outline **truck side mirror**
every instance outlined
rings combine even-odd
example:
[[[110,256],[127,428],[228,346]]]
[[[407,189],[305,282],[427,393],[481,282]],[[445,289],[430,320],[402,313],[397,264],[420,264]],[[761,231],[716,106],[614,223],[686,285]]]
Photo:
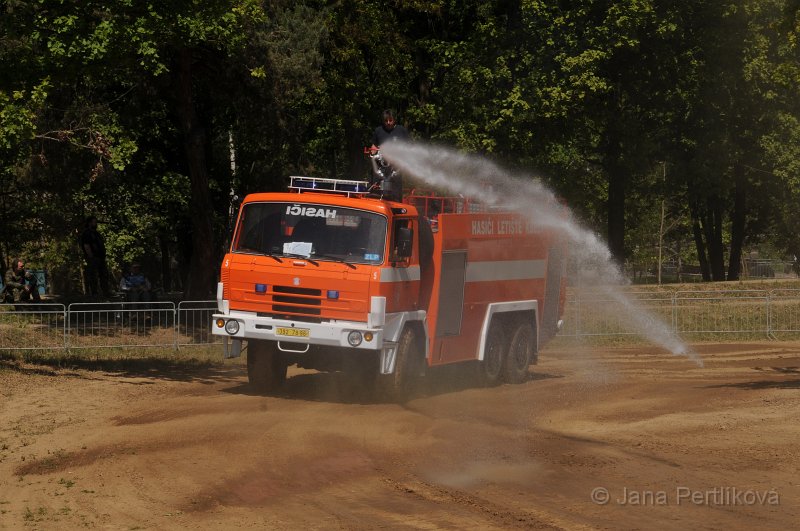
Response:
[[[402,259],[407,258],[411,256],[413,247],[412,248],[413,240],[413,231],[411,228],[401,227],[397,229],[396,247],[397,253],[397,258]]]

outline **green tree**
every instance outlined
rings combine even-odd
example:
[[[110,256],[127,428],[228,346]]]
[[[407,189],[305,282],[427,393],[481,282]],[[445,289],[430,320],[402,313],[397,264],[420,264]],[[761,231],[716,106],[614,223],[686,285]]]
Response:
[[[72,176],[63,187],[64,195],[72,199],[72,212],[90,209],[126,228],[132,226],[119,218],[118,197],[132,197],[124,191],[127,186],[153,184],[136,164],[131,164],[140,144],[160,148],[160,152],[148,151],[136,162],[146,165],[181,146],[172,168],[188,176],[189,190],[181,192],[189,198],[187,213],[191,216],[191,256],[186,288],[189,297],[206,297],[211,293],[216,267],[215,210],[212,195],[231,175],[220,174],[210,178],[207,154],[210,150],[209,128],[215,117],[208,89],[229,55],[243,46],[246,27],[264,23],[265,17],[258,3],[251,0],[207,2],[200,7],[191,2],[139,7],[122,0],[113,3],[87,2],[76,4],[9,4],[5,21],[17,39],[3,51],[11,56],[17,47],[29,52],[29,56],[17,53],[11,63],[19,74],[10,77],[10,85],[21,84],[12,94],[31,95],[27,109],[34,109],[36,101],[46,100],[39,113],[28,112],[29,118],[16,129],[27,134],[23,135],[4,127],[4,137],[14,139],[23,157],[3,160],[6,170],[51,180],[55,166]],[[37,168],[23,167],[36,151],[41,162]],[[169,216],[162,216],[156,225],[169,226]],[[160,115],[164,122],[158,123],[148,119]],[[137,235],[121,233],[120,241]],[[169,175],[169,169],[164,167],[157,175]],[[153,207],[152,200],[137,205]],[[6,108],[12,98],[1,99]],[[15,178],[17,185],[25,179]]]
[[[764,136],[775,127],[776,109],[768,78],[780,37],[775,31],[781,8],[781,2],[738,1],[725,3],[711,2],[695,2],[693,8],[681,11],[684,18],[681,56],[684,60],[681,97],[677,106],[682,112],[673,114],[669,123],[674,134],[671,155],[678,166],[678,174],[682,175],[691,211],[693,236],[705,280],[735,280],[739,279],[743,245],[748,241],[755,242],[768,225],[776,190],[764,168]]]

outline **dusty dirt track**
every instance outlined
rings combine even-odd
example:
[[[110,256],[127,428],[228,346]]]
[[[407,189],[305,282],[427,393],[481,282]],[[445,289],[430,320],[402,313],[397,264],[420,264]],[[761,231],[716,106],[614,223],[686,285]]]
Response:
[[[800,343],[699,345],[705,368],[650,348],[547,348],[527,384],[491,388],[465,388],[458,374],[437,375],[435,388],[404,405],[371,404],[337,375],[295,372],[284,396],[251,395],[241,365],[191,371],[116,374],[82,371],[0,371],[0,529],[97,527],[110,529],[255,528],[297,529],[491,528],[788,529],[800,522]]]

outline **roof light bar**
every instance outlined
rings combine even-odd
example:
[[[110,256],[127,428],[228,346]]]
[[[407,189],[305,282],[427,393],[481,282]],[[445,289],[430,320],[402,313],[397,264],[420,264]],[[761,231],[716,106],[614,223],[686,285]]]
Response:
[[[368,184],[365,181],[310,177],[302,176],[290,176],[290,183],[288,188],[299,193],[306,191],[323,192],[346,194],[348,197],[352,195],[363,195],[367,193]]]

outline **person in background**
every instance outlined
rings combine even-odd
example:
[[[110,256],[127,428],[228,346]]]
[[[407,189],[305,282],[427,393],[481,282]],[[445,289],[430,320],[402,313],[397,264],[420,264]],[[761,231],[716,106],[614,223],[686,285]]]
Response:
[[[86,277],[89,293],[93,297],[98,295],[101,291],[103,296],[110,299],[111,295],[109,285],[109,275],[106,262],[106,251],[103,237],[97,230],[97,217],[91,216],[86,219],[85,226],[80,238],[80,243],[86,262]]]
[[[4,286],[2,294],[3,302],[10,304],[17,302],[28,302],[26,301],[41,302],[36,276],[29,272],[25,272],[25,264],[22,259],[16,258],[12,263],[4,278]]]
[[[141,271],[141,267],[139,263],[134,262],[127,273],[123,275],[120,284],[120,290],[125,294],[127,302],[151,302],[151,285],[149,281]]]

